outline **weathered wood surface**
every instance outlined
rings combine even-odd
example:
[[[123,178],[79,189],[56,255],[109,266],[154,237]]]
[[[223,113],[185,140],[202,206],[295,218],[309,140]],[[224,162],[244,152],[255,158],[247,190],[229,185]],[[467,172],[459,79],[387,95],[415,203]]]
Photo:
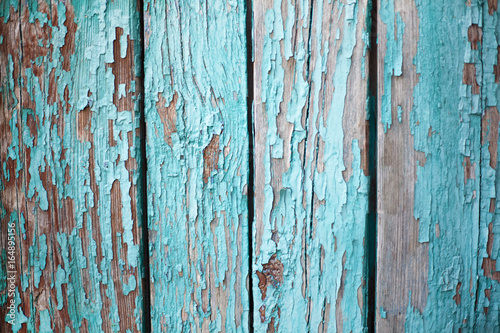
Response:
[[[366,22],[370,12],[366,1],[307,1],[255,0],[253,7],[254,64],[255,192],[255,221],[253,227],[253,271],[254,325],[255,331],[282,332],[329,331],[360,332],[366,324],[366,291],[364,247],[368,208],[369,170],[367,106],[369,27]]]
[[[3,1],[0,6],[0,75],[1,79],[0,152],[2,164],[0,173],[1,261],[0,331],[103,331],[110,332],[141,331],[143,327],[141,220],[138,161],[140,157],[139,126],[140,71],[139,12],[136,4],[131,2],[81,1],[65,2],[47,1]],[[9,223],[15,223],[15,295],[12,299],[5,281],[8,260],[6,243]],[[8,323],[7,311],[10,300],[14,299],[16,316],[14,326]]]
[[[425,155],[415,153],[413,133],[410,120],[410,114],[416,99],[413,92],[418,80],[414,59],[417,52],[417,44],[419,40],[419,22],[417,9],[414,1],[393,1],[379,0],[377,29],[378,45],[377,61],[378,65],[378,100],[379,120],[378,124],[377,185],[377,215],[378,219],[377,280],[376,290],[377,312],[376,330],[382,332],[404,332],[405,315],[411,291],[412,307],[422,310],[425,306],[427,299],[428,261],[428,243],[418,243],[419,225],[414,216],[415,182],[418,164],[425,162]]]
[[[378,88],[379,123],[378,158],[378,221],[377,304],[377,330],[383,332],[465,331],[490,332],[499,330],[498,301],[497,238],[497,196],[498,126],[500,118],[497,109],[498,87],[498,24],[497,1],[458,1],[446,2],[422,0],[410,1],[379,1],[378,44],[378,63],[383,66],[379,71]]]
[[[500,17],[496,0],[441,1],[423,0],[375,0],[373,13],[370,0],[254,0],[251,9],[244,0],[89,1],[1,1],[0,7],[0,331],[77,331],[330,332],[360,332],[376,328],[379,332],[500,331],[500,253],[499,148]],[[376,52],[370,52],[371,18],[375,18]],[[15,304],[15,325],[9,325],[9,302]],[[14,291],[9,294],[12,269]],[[147,216],[147,231],[141,228]]]
[[[246,62],[245,1],[144,1],[145,51],[145,102],[148,175],[148,217],[151,278],[151,315],[153,331],[184,331],[227,332],[248,331],[249,294],[247,285],[248,265],[248,213],[247,198],[248,168],[247,89]]]
[[[500,97],[499,83],[500,79],[500,14],[497,1],[486,1],[482,7],[482,24],[474,25],[469,28],[469,38],[472,44],[472,48],[481,51],[480,66],[476,66],[476,70],[480,79],[478,83],[481,87],[481,104],[483,108],[481,124],[481,149],[480,172],[481,176],[479,241],[478,270],[478,283],[476,295],[476,311],[475,324],[478,331],[491,332],[500,331],[500,267],[497,263],[500,247],[500,199],[500,188],[499,149],[499,128],[500,116],[498,112]],[[477,40],[477,47],[473,46]]]

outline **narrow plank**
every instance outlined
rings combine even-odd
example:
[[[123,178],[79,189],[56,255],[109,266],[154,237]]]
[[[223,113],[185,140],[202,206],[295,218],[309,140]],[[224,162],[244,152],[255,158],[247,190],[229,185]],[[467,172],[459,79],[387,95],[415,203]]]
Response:
[[[16,266],[15,293],[16,315],[14,325],[6,324],[2,313],[2,331],[79,331],[143,331],[141,232],[142,213],[138,206],[141,200],[138,193],[140,147],[139,116],[139,100],[141,88],[140,69],[137,59],[140,55],[137,3],[127,2],[85,1],[63,2],[39,1],[19,2],[21,9],[9,2],[2,3],[1,33],[2,109],[0,117],[2,174],[1,202],[2,232],[2,270],[5,266],[5,225],[10,222],[15,224],[15,254]],[[2,311],[11,298],[2,296]]]
[[[327,331],[360,332],[366,327],[366,316],[365,231],[368,213],[369,163],[367,106],[368,92],[368,52],[369,30],[367,22],[370,12],[366,1],[306,1],[256,0],[253,7],[254,29],[253,49],[255,56],[254,64],[255,180],[255,222],[253,230],[253,271],[254,327],[256,331],[283,332]]]
[[[471,25],[468,31],[472,49],[477,50],[482,53],[482,80],[478,81],[481,86],[482,105],[484,109],[482,120],[481,145],[481,162],[480,225],[478,271],[478,285],[476,309],[476,326],[478,331],[491,332],[500,331],[500,268],[497,264],[500,241],[499,235],[500,218],[499,213],[500,206],[497,200],[500,196],[500,175],[498,166],[499,158],[498,149],[500,116],[498,110],[500,94],[499,88],[500,72],[499,62],[500,48],[498,26],[500,17],[497,2],[493,1],[484,1],[482,9],[482,24]]]
[[[385,332],[470,331],[474,329],[478,266],[479,208],[481,136],[481,53],[469,39],[469,28],[482,24],[482,9],[479,0],[444,2],[425,0],[406,1],[398,0],[379,0],[378,38],[379,89],[378,98],[379,119],[378,162],[378,210],[377,331]]]
[[[144,1],[145,64],[145,110],[147,130],[148,192],[148,222],[150,246],[152,331],[166,331],[243,332],[248,331],[249,296],[247,286],[248,264],[248,207],[247,200],[248,166],[247,93],[245,16],[245,1]]]
[[[20,204],[16,193],[21,191],[21,181],[20,172],[24,159],[19,153],[17,118],[20,113],[20,105],[19,100],[20,96],[19,81],[20,74],[21,50],[19,41],[20,31],[19,3],[13,1],[0,3],[0,33],[1,37],[0,54],[0,154],[2,165],[0,181],[0,286],[0,327],[3,328],[10,324],[14,330],[21,326],[15,321],[18,316],[17,307],[20,303],[20,284],[18,271],[20,267],[19,254],[19,248],[15,245],[20,243],[20,234],[17,230],[19,223]]]

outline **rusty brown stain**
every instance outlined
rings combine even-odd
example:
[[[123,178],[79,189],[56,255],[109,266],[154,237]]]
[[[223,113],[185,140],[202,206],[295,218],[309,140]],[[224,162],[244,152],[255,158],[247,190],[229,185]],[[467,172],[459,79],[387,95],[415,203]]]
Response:
[[[500,282],[500,272],[496,272],[496,260],[491,259],[493,244],[494,238],[493,227],[493,223],[488,224],[488,231],[487,252],[488,256],[487,258],[483,258],[482,266],[481,266],[484,272],[484,277],[488,277]]]
[[[125,167],[128,171],[129,175],[129,180],[131,184],[135,184],[134,175],[137,171],[138,165],[136,158],[131,155],[133,154],[128,154],[128,158],[125,162]],[[138,198],[137,191],[137,186],[130,186],[129,192],[129,196],[131,200],[131,205],[132,221],[138,221],[138,215],[137,202]],[[136,223],[132,229],[133,239],[140,239],[141,237],[140,233],[141,233],[140,229]],[[128,144],[129,147],[134,147],[134,131],[127,132]],[[139,129],[138,137],[140,137],[140,129]]]
[[[96,179],[95,147],[92,136],[90,136],[91,144],[89,152],[89,158],[88,169],[90,181],[90,187],[94,197],[93,205],[87,207],[88,211],[84,216],[84,224],[90,225],[90,232],[84,239],[93,239],[96,243],[96,254],[98,258],[103,258],[104,256],[102,248],[102,238],[99,214],[98,209],[98,205],[100,198],[100,189]],[[102,297],[103,306],[101,310],[101,314],[102,318],[109,318],[109,311],[111,304],[110,298],[106,297]],[[99,288],[101,295],[106,295],[106,289],[108,287],[100,283]],[[110,324],[103,321],[103,325],[102,329],[105,331],[110,329]]]
[[[495,78],[495,83],[500,83],[500,46],[497,46],[497,64],[493,66],[494,68],[493,67]]]
[[[43,74],[40,68],[36,65],[34,60],[40,57],[46,57],[49,53],[48,42],[52,33],[52,28],[47,24],[42,25],[37,18],[32,24],[29,19],[29,11],[26,6],[23,11],[21,20],[22,38],[23,38],[22,45],[23,54],[22,63],[24,69],[31,68],[33,69],[33,73],[40,79],[42,79],[41,74]],[[50,17],[47,3],[40,1],[37,11],[46,14]],[[39,45],[39,40],[43,41]]]
[[[70,2],[66,2],[66,19],[64,24],[67,29],[63,46],[61,48],[61,54],[63,57],[62,69],[69,73],[71,66],[71,55],[73,55],[75,51],[75,34],[77,29],[77,25],[74,20],[75,18],[74,11],[73,7]]]
[[[468,156],[466,156],[462,164],[464,168],[464,184],[466,184],[468,179],[475,179],[475,168],[476,164],[471,164],[470,157]]]
[[[214,170],[218,170],[219,152],[220,154],[219,143],[219,135],[214,134],[210,142],[206,148],[203,151],[204,164],[203,177],[204,182],[207,183],[212,171]]]
[[[267,288],[267,280],[265,274],[259,271],[256,271],[259,281],[258,286],[260,290],[261,288],[262,300],[265,300],[266,296]]]
[[[10,77],[14,80],[14,86],[10,93],[4,93],[0,94],[1,115],[0,126],[0,158],[4,163],[3,167],[6,172],[0,172],[0,181],[4,186],[1,192],[1,198],[4,216],[9,216],[14,213],[21,214],[25,214],[26,205],[18,203],[24,201],[22,187],[25,182],[22,178],[24,171],[23,169],[18,179],[15,175],[16,169],[20,163],[24,162],[22,154],[17,158],[9,158],[7,148],[13,139],[18,139],[22,148],[22,127],[20,118],[14,125],[19,131],[18,137],[14,138],[9,124],[12,119],[13,115],[19,113],[19,105],[15,99],[19,99],[19,91],[18,80],[20,71],[18,38],[19,34],[19,20],[18,13],[14,11],[14,7],[10,6],[10,19],[4,23],[4,18],[0,19],[0,33],[3,37],[3,41],[0,45],[0,78],[3,86]],[[25,256],[21,256],[20,260],[16,260],[16,270],[21,271],[21,267],[25,267]],[[13,73],[8,73],[8,55],[12,55],[13,65]],[[0,235],[7,235],[7,223],[0,223]],[[7,307],[0,307],[0,317],[6,319]],[[5,249],[7,237],[1,237],[0,242],[0,248]],[[26,293],[21,293],[21,305],[25,304],[24,302],[30,303],[29,299],[24,298]],[[21,244],[22,240],[16,235],[16,243]],[[24,306],[23,311],[28,310]]]
[[[266,322],[265,321],[265,315],[266,309],[265,305],[262,305],[259,309],[260,316],[261,322],[262,323]]]
[[[134,107],[133,97],[135,97],[139,88],[137,83],[141,84],[140,78],[135,77],[134,54],[134,42],[127,34],[127,43],[126,54],[124,58],[121,57],[121,46],[120,41],[124,31],[122,27],[116,27],[116,32],[115,39],[113,42],[113,63],[106,64],[107,67],[111,68],[114,76],[114,85],[113,104],[117,107],[117,111],[132,111]],[[119,96],[119,85],[125,84],[125,88],[126,96]],[[131,92],[131,81],[136,81],[136,86],[135,88],[136,92]]]
[[[283,270],[284,266],[277,258],[277,254],[273,254],[267,263],[262,265],[263,267],[262,271],[256,271],[259,281],[258,286],[261,291],[262,295],[262,300],[265,300],[268,286],[271,285],[276,288],[282,284],[283,280]]]
[[[52,69],[49,75],[49,89],[47,99],[47,104],[52,105],[58,100],[57,85],[56,86],[55,72],[55,68],[52,68]]]
[[[267,329],[267,333],[275,333],[276,328],[275,327],[275,317],[272,317],[271,320],[268,325]]]
[[[485,296],[490,302],[491,300],[491,287],[490,289],[486,289],[484,290]],[[489,307],[483,307],[483,310],[486,315],[488,314]]]
[[[8,63],[8,55],[11,55],[13,60],[13,70],[12,77],[15,78],[14,83],[15,87],[13,89],[16,95],[16,98],[19,98],[18,93],[19,86],[18,85],[18,79],[20,74],[19,49],[19,43],[18,43],[20,31],[19,30],[19,18],[18,13],[14,11],[14,7],[10,6],[9,20],[5,23],[3,18],[0,21],[0,31],[4,41],[0,45],[0,77],[3,84],[11,74],[7,73]],[[2,106],[13,106],[14,102],[13,97],[9,94],[2,93],[0,96]],[[5,131],[6,135],[9,132]]]
[[[173,133],[177,132],[176,123],[177,119],[176,104],[177,106],[178,95],[175,91],[173,97],[168,106],[166,106],[166,101],[162,94],[158,92],[158,101],[156,104],[156,108],[159,116],[164,128],[164,137],[167,143],[171,147],[173,147],[171,137]]]
[[[488,0],[488,11],[489,15],[493,15],[494,12],[497,11],[498,4],[498,0]]]
[[[424,167],[426,165],[427,159],[426,154],[424,152],[420,151],[415,151],[416,160],[418,161],[418,165],[421,167]]]
[[[65,176],[64,174],[65,183],[68,185],[69,184],[71,179],[70,170],[69,164],[67,164],[65,168]]]
[[[463,83],[472,86],[472,94],[479,94],[480,90],[478,89],[480,88],[477,82],[476,77],[476,68],[474,63],[464,63],[463,76]]]
[[[476,24],[472,24],[468,29],[468,39],[471,44],[471,48],[475,50],[478,50],[478,43],[483,41],[482,40],[482,36],[483,32],[482,33],[482,28],[480,27]]]
[[[488,107],[486,109],[481,123],[482,127],[481,144],[484,145],[485,143],[485,139],[490,143],[488,148],[490,155],[490,166],[494,169],[496,169],[497,163],[497,151],[498,145],[499,129],[500,115],[498,111],[497,107]]]
[[[487,289],[484,290],[485,296],[490,302],[491,300],[491,288]]]
[[[77,138],[81,141],[89,141],[89,142],[93,141],[93,135],[91,132],[91,130],[92,112],[89,106],[87,106],[82,110],[77,113]]]
[[[48,43],[52,36],[52,29],[49,24],[42,24],[37,20],[29,23],[29,8],[23,3],[22,20],[11,6],[11,16],[7,23],[0,19],[0,30],[4,39],[0,46],[1,55],[0,76],[3,79],[11,75],[5,75],[7,54],[12,54],[14,69],[12,74],[15,84],[13,91],[18,100],[22,100],[22,105],[17,104],[24,109],[35,109],[36,105],[29,95],[33,93],[23,86],[20,97],[19,79],[22,72],[21,67],[32,69],[33,74],[38,77],[41,90],[48,92],[43,97],[50,106],[56,103],[60,111],[57,118],[53,115],[45,119],[38,119],[34,114],[10,109],[11,96],[0,96],[3,106],[9,105],[9,111],[20,112],[18,123],[22,153],[22,158],[27,157],[20,178],[11,177],[10,182],[1,181],[7,186],[11,186],[17,190],[19,200],[26,203],[17,211],[24,215],[27,222],[38,220],[37,229],[33,228],[31,223],[27,223],[26,240],[18,240],[20,244],[31,244],[39,234],[47,234],[48,239],[56,239],[55,232],[63,232],[69,235],[74,227],[74,219],[64,220],[62,215],[71,217],[75,216],[73,200],[68,197],[59,201],[58,188],[50,181],[53,177],[50,165],[45,159],[45,170],[38,169],[43,186],[47,191],[49,208],[46,212],[38,209],[36,199],[25,199],[25,189],[17,185],[29,182],[30,172],[27,171],[31,163],[31,149],[22,145],[22,135],[29,132],[37,147],[37,129],[42,121],[51,123],[51,131],[57,126],[59,137],[64,137],[64,116],[72,111],[68,103],[70,93],[68,87],[64,87],[63,102],[58,94],[57,83],[57,75],[54,69],[49,72],[46,66],[47,58],[54,56],[54,46]],[[88,258],[89,239],[94,239],[97,245],[97,257],[102,258],[102,238],[97,207],[99,203],[99,185],[96,180],[96,173],[95,147],[90,129],[92,117],[91,105],[77,111],[77,115],[72,113],[70,121],[77,121],[77,134],[79,139],[91,142],[89,165],[90,179],[86,185],[90,185],[94,198],[87,197],[88,209],[83,218],[84,227],[79,230],[82,243],[83,256]],[[57,243],[48,241],[48,245],[51,255],[52,265],[48,265],[40,279],[40,287],[31,292],[37,301],[36,309],[47,309],[47,299],[56,299],[56,288],[47,287],[52,268],[61,265],[68,273],[69,267],[65,267]],[[66,4],[66,25],[68,29],[61,52],[64,59],[59,63],[67,72],[71,70],[70,56],[74,53],[74,33],[76,29],[73,10],[70,4]],[[119,181],[114,181],[111,190],[111,216],[113,221],[121,220],[121,194]],[[53,329],[60,326],[71,321],[67,309],[68,285],[61,285],[65,305],[62,311],[54,311],[52,321]],[[45,14],[54,27],[58,24],[57,6],[48,6],[46,2],[38,2],[37,12]],[[129,315],[130,307],[118,307],[121,330],[132,329],[135,324],[135,317]],[[111,263],[112,278],[119,282],[122,277],[126,282],[131,273],[137,275],[137,270],[121,271],[118,265],[119,256],[115,256]],[[114,297],[106,285],[99,285],[105,309],[110,307],[110,300]],[[69,184],[72,174],[78,173],[82,167],[78,166],[72,171],[68,164],[64,165],[64,181]],[[20,297],[24,313],[29,316],[30,308],[29,293],[22,293]],[[118,251],[117,237],[113,238],[113,252],[125,258],[127,244],[122,244],[122,250]],[[115,288],[116,299],[123,299],[122,283],[116,283]],[[24,267],[29,267],[28,250],[18,261]],[[21,63],[19,54],[20,46],[19,41],[20,27],[23,35],[23,55]],[[113,237],[118,231],[123,232],[121,223],[112,223],[112,231]],[[10,171],[15,169],[14,160],[7,160],[6,165]],[[84,269],[80,273],[84,281],[88,279],[89,269]],[[133,299],[140,293],[139,287],[127,296]],[[36,328],[40,323],[39,313],[33,313]],[[111,330],[110,323],[105,321],[102,328],[105,332]],[[84,331],[88,331],[88,324],[85,318],[81,324]],[[65,161],[67,149],[63,148],[60,160]],[[101,312],[102,318],[109,318],[109,310]],[[6,131],[1,134],[2,141],[9,138]],[[88,286],[83,286],[85,294],[89,294]],[[3,200],[9,212],[9,201]],[[135,211],[134,204],[132,214],[135,222]],[[2,133],[6,124],[0,124]],[[133,64],[125,67],[129,72]],[[136,229],[134,239],[138,239]],[[0,148],[3,158],[5,152]],[[1,194],[10,193],[8,189]]]
[[[461,282],[458,282],[456,288],[456,294],[454,295],[452,299],[454,300],[457,306],[460,304],[461,300],[460,290],[461,286]]]
[[[110,196],[110,209],[111,219],[112,225],[123,226],[119,223],[112,223],[118,221],[122,221],[122,209],[123,207],[121,197],[122,199],[121,192],[121,188],[119,180],[114,180],[111,187]],[[119,230],[122,232],[123,234],[123,230]]]
[[[109,140],[109,146],[112,147],[116,146],[117,144],[117,143],[114,138],[114,133],[113,128],[114,123],[112,119],[109,119],[108,122]]]
[[[22,120],[26,121],[25,125],[29,130],[30,135],[33,139],[33,146],[37,146],[38,144],[38,127],[35,114],[31,113],[26,113],[26,118]]]

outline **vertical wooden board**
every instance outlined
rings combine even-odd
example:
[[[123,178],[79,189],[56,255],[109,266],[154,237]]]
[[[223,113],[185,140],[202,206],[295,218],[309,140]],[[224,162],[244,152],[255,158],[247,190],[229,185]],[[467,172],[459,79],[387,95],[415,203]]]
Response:
[[[144,2],[145,66],[145,109],[147,130],[148,206],[148,221],[150,246],[152,331],[165,331],[248,331],[249,300],[247,283],[248,267],[248,207],[247,200],[248,164],[247,93],[245,17],[246,10],[244,1],[157,1]]]
[[[254,327],[256,331],[282,332],[303,331],[329,331],[360,332],[366,326],[364,256],[365,231],[368,211],[369,167],[367,104],[368,94],[368,50],[370,9],[365,1],[303,1],[257,0],[253,5],[254,95],[255,157],[255,222],[253,230],[253,271]]]
[[[379,0],[378,44],[379,83],[378,200],[377,330],[399,332],[454,331],[474,329],[478,269],[481,130],[481,79],[482,63],[481,54],[473,31],[482,25],[482,1],[459,1],[445,2],[422,0],[409,1],[391,0]]]
[[[19,240],[19,234],[15,232],[19,219],[20,204],[16,194],[21,189],[21,178],[19,174],[23,164],[19,152],[18,144],[14,142],[20,139],[17,130],[17,119],[20,107],[19,98],[20,98],[19,85],[21,50],[19,41],[20,31],[19,2],[12,1],[12,3],[6,2],[0,4],[0,86],[0,153],[2,165],[0,181],[0,289],[0,328],[8,327],[6,321],[14,319],[16,314],[16,304],[20,303],[19,295],[20,287],[18,274],[12,274],[20,268],[18,250],[15,245]]]
[[[482,120],[481,149],[481,162],[480,225],[478,271],[478,288],[476,300],[476,326],[478,331],[491,332],[500,330],[499,308],[500,304],[500,268],[497,263],[500,246],[499,229],[500,224],[499,205],[497,199],[500,195],[500,174],[498,168],[498,148],[500,115],[498,111],[500,70],[499,58],[500,54],[499,16],[497,1],[485,1],[482,10],[483,23],[478,25],[472,25],[469,29],[469,38],[472,48],[480,51],[482,55],[482,74],[481,87],[482,105],[484,109]]]
[[[1,301],[2,331],[135,331],[143,330],[141,223],[142,217],[138,184],[140,178],[139,105],[141,88],[140,69],[139,17],[137,4],[132,2],[80,1],[54,2],[40,1],[22,2],[3,2],[0,21],[1,75],[1,176],[2,266]],[[8,223],[15,224],[15,297],[10,296],[5,281],[7,260],[5,242],[9,234],[4,232]],[[15,322],[9,325],[6,310],[12,298],[15,304]]]

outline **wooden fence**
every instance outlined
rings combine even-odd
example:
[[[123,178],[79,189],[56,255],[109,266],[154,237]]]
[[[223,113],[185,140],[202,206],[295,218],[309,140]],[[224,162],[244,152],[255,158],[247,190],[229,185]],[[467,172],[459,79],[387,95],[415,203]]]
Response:
[[[500,215],[499,145],[500,61],[500,14],[497,0],[120,0],[2,0],[0,8],[0,332],[500,332]]]

